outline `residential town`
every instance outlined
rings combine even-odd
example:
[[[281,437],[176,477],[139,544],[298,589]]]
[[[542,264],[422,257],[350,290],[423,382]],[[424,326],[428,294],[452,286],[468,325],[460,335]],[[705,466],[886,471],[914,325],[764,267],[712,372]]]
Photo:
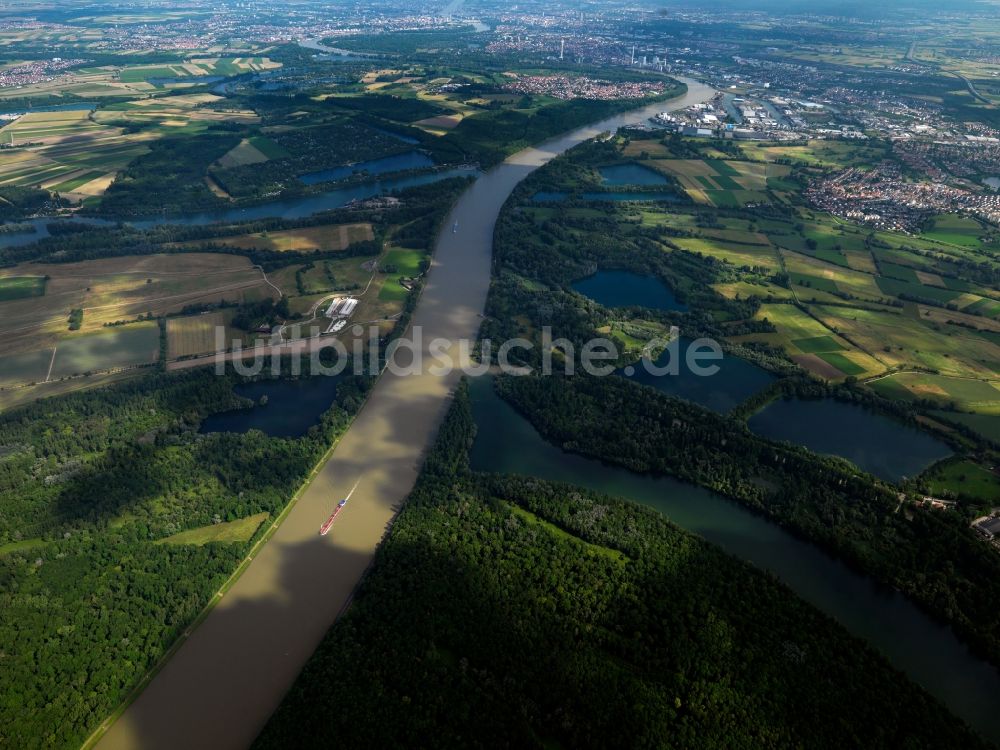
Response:
[[[665,83],[648,81],[634,82],[616,82],[594,79],[582,76],[536,76],[508,74],[513,80],[504,86],[505,90],[524,94],[545,95],[564,100],[579,98],[595,100],[615,100],[637,98],[663,93],[666,87]]]
[[[0,67],[0,89],[6,88],[19,87],[51,81],[57,78],[59,73],[83,64],[87,61],[80,59],[64,59],[56,57],[50,60],[42,60],[27,62],[6,67]]]

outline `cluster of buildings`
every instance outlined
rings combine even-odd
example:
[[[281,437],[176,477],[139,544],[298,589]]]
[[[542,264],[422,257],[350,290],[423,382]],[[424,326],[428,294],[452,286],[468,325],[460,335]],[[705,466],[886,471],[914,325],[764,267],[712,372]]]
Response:
[[[640,98],[661,93],[665,90],[665,83],[655,81],[617,82],[594,79],[582,76],[518,76],[507,74],[512,80],[503,86],[503,90],[525,94],[545,95],[560,99],[571,99],[580,98],[598,100],[611,100]]]
[[[993,515],[977,519],[971,524],[974,529],[987,540],[1000,547],[1000,514]]]
[[[562,59],[576,62],[621,64],[627,62],[628,49],[616,38],[592,33],[580,35],[571,33],[541,32],[534,30],[521,32],[517,29],[510,29],[504,33],[497,34],[486,46],[486,51],[497,56],[543,56],[552,59]]]
[[[280,15],[275,14],[273,4],[257,0],[247,0],[229,5],[217,5],[206,15],[202,6],[187,0],[170,7],[175,10],[189,8],[196,11],[191,18],[131,23],[126,20],[120,23],[109,22],[102,25],[99,37],[86,40],[87,48],[102,51],[193,50],[222,45],[232,48],[249,43],[278,43],[303,39],[315,39],[423,29],[450,28],[468,24],[442,15],[439,7],[416,9],[405,0],[383,0],[353,3],[344,6],[312,4],[307,3],[283,8]],[[26,16],[0,20],[0,43],[5,35],[20,36],[27,32],[55,40],[62,35],[79,36],[81,26],[34,19]]]
[[[342,330],[346,325],[348,320],[353,313],[359,302],[358,299],[351,297],[338,297],[333,299],[326,311],[325,316],[331,320],[331,325],[327,328],[326,333],[332,333]]]
[[[930,214],[956,212],[974,215],[994,223],[1000,222],[1000,194],[969,190],[937,181],[912,181],[904,179],[898,164],[884,162],[870,169],[847,169],[831,177],[814,182],[805,192],[805,196],[812,206],[835,215],[882,230],[917,232]]]
[[[111,52],[124,51],[170,50],[183,51],[204,48],[215,44],[220,37],[199,23],[189,22],[182,24],[142,24],[114,25],[103,28],[100,39],[93,42],[92,48]]]
[[[778,141],[797,140],[804,137],[803,131],[793,127],[782,112],[778,110],[774,103],[734,96],[730,94],[719,94],[708,102],[695,105],[676,112],[663,112],[653,119],[656,124],[666,129],[686,136],[727,138],[747,140],[774,140]]]
[[[14,88],[51,81],[55,79],[61,71],[84,64],[87,60],[79,59],[65,59],[57,57],[50,60],[37,60],[0,68],[0,88]]]
[[[920,140],[914,139],[898,140],[893,143],[894,154],[914,170],[922,173],[935,180],[942,180],[951,177],[978,183],[982,180],[985,184],[994,189],[1000,188],[1000,137],[968,136],[951,140]]]

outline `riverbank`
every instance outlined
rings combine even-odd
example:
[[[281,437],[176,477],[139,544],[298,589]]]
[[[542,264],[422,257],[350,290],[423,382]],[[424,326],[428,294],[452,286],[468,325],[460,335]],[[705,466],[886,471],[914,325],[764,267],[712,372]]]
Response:
[[[174,748],[180,746],[243,748],[250,745],[354,590],[395,514],[413,486],[426,448],[430,445],[460,373],[444,379],[433,375],[397,376],[388,371],[382,375],[353,424],[275,532],[223,598],[99,741],[99,748]],[[578,143],[622,126],[636,124],[665,109],[678,109],[712,98],[714,89],[687,79],[688,93],[668,103],[659,102],[586,126],[517,153],[473,183],[454,206],[439,235],[427,282],[412,320],[423,329],[425,348],[437,337],[457,342],[475,339],[489,286],[494,222],[511,191],[528,174]],[[321,538],[317,531],[333,505],[360,478],[361,484],[333,534]],[[457,346],[450,354],[459,361]]]

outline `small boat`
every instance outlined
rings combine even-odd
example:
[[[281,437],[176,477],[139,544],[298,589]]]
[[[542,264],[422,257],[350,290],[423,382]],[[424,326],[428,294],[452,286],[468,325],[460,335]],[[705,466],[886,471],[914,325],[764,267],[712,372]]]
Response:
[[[331,529],[338,515],[346,505],[348,501],[359,484],[360,480],[358,480],[346,497],[339,502],[329,517],[320,528],[319,532],[320,536],[325,536]]]
[[[453,233],[457,233],[459,222],[457,221],[455,221],[453,225]]]

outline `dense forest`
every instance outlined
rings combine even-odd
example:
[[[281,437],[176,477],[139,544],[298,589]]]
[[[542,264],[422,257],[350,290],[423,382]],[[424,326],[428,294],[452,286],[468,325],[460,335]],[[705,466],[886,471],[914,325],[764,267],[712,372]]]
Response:
[[[29,187],[21,187],[10,185],[2,185],[0,189],[0,221],[11,221],[35,215],[49,207],[53,208],[61,204],[59,199],[47,190]]]
[[[758,747],[973,748],[980,744],[947,712],[867,647],[769,577],[674,526],[655,511],[620,500],[532,479],[469,474],[466,452],[475,431],[467,398],[460,390],[414,490],[347,614],[332,628],[257,741],[255,748],[327,747],[332,740],[344,746],[528,747]]]
[[[267,161],[226,168],[214,167],[211,171],[213,179],[235,198],[259,199],[295,191],[301,184],[296,178],[302,174],[403,152],[413,148],[386,132],[376,130],[360,122],[348,121],[335,121],[331,123],[272,133],[260,146],[275,156]]]
[[[246,543],[192,545],[159,543],[173,534],[264,513],[279,514],[311,468],[360,407],[370,384],[366,377],[346,377],[338,384],[336,401],[307,434],[298,439],[272,438],[261,432],[198,434],[202,418],[218,411],[251,406],[247,399],[234,395],[235,376],[218,377],[209,369],[177,374],[152,374],[104,389],[52,398],[0,415],[0,660],[4,677],[0,685],[0,747],[76,747],[108,715],[202,609],[263,530]]]
[[[755,362],[782,377],[726,417],[621,378],[499,378],[499,392],[522,412],[548,440],[563,448],[621,465],[639,473],[669,474],[736,499],[843,558],[857,568],[901,590],[942,621],[949,623],[981,654],[1000,665],[1000,621],[994,604],[1000,595],[1000,557],[974,535],[963,512],[935,513],[909,502],[900,513],[901,500],[921,486],[917,480],[898,487],[882,483],[847,462],[756,437],[746,429],[744,418],[777,397],[833,398],[867,407],[915,425],[920,404],[889,401],[851,381],[827,385],[798,368],[781,349],[764,344],[725,345],[731,352]],[[615,203],[598,205],[575,199],[580,192],[601,188],[597,166],[622,163],[624,139],[582,144],[529,177],[511,197],[496,225],[494,274],[481,336],[496,342],[523,335],[537,344],[520,361],[538,370],[543,358],[539,332],[550,325],[552,339],[567,338],[579,353],[583,343],[599,335],[626,334],[616,341],[645,341],[676,325],[685,337],[708,336],[721,342],[739,334],[771,330],[769,321],[751,318],[764,300],[755,296],[724,298],[712,286],[736,279],[774,278],[773,271],[728,263],[680,248],[673,240],[718,224],[720,219],[745,221],[747,234],[765,216],[771,232],[796,233],[796,224],[780,205],[738,209],[690,208],[675,222],[668,206],[665,220],[643,222],[643,209]],[[637,305],[609,308],[573,290],[573,282],[603,269],[624,269],[662,280],[686,309],[651,309]],[[537,191],[563,191],[568,197],[554,209],[532,200]],[[973,438],[951,434],[944,437],[955,449],[967,449]],[[621,347],[618,366],[628,358]]]
[[[613,462],[640,473],[669,474],[738,500],[835,553],[859,569],[905,592],[937,617],[952,624],[983,656],[1000,665],[1000,622],[995,605],[1000,593],[1000,557],[987,545],[982,544],[960,515],[916,509],[911,513],[897,513],[899,490],[882,484],[838,458],[818,456],[805,449],[772,442],[756,436],[736,421],[617,377],[503,377],[496,381],[499,393],[523,413],[548,440],[571,451]]]
[[[240,142],[240,137],[229,133],[209,132],[199,136],[165,138],[152,142],[149,153],[135,159],[112,183],[94,210],[101,215],[119,217],[204,211],[224,206],[225,202],[210,191],[205,181],[205,166],[221,157]]]

